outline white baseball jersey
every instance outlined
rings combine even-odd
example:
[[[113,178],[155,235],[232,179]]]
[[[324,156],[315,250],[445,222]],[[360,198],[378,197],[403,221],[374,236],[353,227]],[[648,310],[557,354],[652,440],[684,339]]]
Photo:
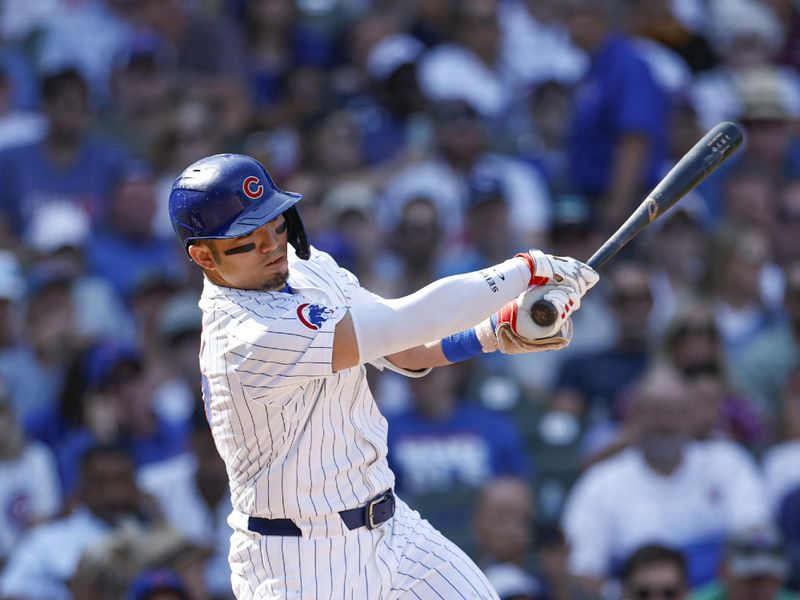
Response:
[[[394,518],[379,528],[348,530],[338,512],[358,507],[393,486],[394,477],[387,464],[387,422],[377,408],[367,384],[364,365],[333,373],[331,363],[335,327],[351,306],[375,298],[329,256],[312,248],[310,260],[300,260],[289,246],[289,288],[279,293],[222,288],[207,281],[199,304],[204,314],[200,359],[206,408],[215,441],[229,473],[233,511],[229,520],[234,529],[230,559],[237,598],[282,598],[351,597],[364,598],[437,597],[427,588],[434,578],[446,577],[454,568],[462,573],[442,598],[496,598],[487,581],[469,558],[410,510],[399,508]],[[292,519],[302,532],[302,537],[264,536],[247,531],[248,516]],[[398,556],[417,565],[400,581]],[[372,364],[404,372],[382,359]]]
[[[61,493],[56,464],[50,449],[37,442],[28,442],[19,457],[9,460],[0,460],[0,560],[5,559],[32,522],[50,517],[61,508]]]

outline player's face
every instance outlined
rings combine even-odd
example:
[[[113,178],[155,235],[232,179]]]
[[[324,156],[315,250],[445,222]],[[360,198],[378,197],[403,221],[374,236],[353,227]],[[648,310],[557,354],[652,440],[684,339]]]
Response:
[[[214,263],[210,276],[215,282],[228,287],[269,291],[283,289],[288,277],[288,263],[287,258],[288,236],[286,219],[281,215],[246,236],[227,240],[215,240],[209,245]]]

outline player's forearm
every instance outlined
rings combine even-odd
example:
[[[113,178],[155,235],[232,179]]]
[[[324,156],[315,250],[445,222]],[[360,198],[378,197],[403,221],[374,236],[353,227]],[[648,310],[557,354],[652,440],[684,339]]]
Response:
[[[392,355],[421,346],[470,327],[486,318],[530,286],[532,273],[529,261],[521,258],[514,258],[488,269],[441,279],[408,296],[393,300],[385,300],[353,307],[351,313],[358,346],[359,362],[364,363],[379,357]]]
[[[419,371],[430,368],[450,364],[450,362],[444,354],[440,342],[435,341],[387,356],[385,357],[398,367],[412,371]]]

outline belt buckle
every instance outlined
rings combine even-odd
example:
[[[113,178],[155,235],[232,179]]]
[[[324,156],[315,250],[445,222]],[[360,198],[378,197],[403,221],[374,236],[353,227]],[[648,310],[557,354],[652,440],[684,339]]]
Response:
[[[390,498],[390,492],[386,492],[378,497],[370,501],[367,506],[367,525],[370,530],[377,528],[380,523],[375,523],[374,518],[374,509],[376,505]]]

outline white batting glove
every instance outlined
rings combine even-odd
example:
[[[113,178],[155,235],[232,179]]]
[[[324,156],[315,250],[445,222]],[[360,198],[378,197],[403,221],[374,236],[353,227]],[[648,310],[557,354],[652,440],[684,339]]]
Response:
[[[569,286],[548,284],[544,286],[530,288],[505,305],[491,317],[478,325],[475,330],[484,352],[500,351],[507,354],[513,354],[561,349],[570,343],[573,333],[571,314],[580,307],[580,294]],[[553,325],[545,328],[534,323],[530,310],[534,303],[541,298],[549,300],[559,312],[559,317]]]
[[[516,255],[527,260],[532,274],[530,286],[541,286],[550,283],[570,286],[582,296],[598,282],[599,276],[596,271],[584,263],[573,258],[550,255],[536,249],[532,249],[527,252]]]

